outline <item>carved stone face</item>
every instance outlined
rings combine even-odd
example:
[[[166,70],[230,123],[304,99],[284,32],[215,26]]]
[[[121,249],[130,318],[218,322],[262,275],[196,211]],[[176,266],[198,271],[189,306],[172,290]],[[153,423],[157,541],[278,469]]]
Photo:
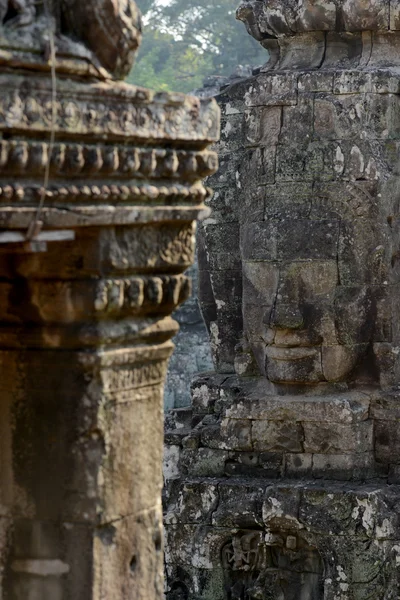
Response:
[[[295,198],[284,194],[279,186],[274,186],[267,197],[267,216],[265,222],[248,224],[242,227],[242,247],[244,280],[243,309],[245,331],[261,371],[273,382],[293,384],[349,381],[360,363],[367,364],[366,355],[374,353],[374,342],[391,342],[390,312],[390,260],[392,244],[390,227],[377,210],[379,199],[370,187],[368,197],[355,183],[341,184],[326,184],[312,198],[304,195],[303,202],[314,202],[309,218],[289,218],[286,212],[292,200],[292,212],[296,213]],[[358,211],[354,196],[362,203],[362,214]],[[372,372],[374,367],[368,362],[368,369]]]

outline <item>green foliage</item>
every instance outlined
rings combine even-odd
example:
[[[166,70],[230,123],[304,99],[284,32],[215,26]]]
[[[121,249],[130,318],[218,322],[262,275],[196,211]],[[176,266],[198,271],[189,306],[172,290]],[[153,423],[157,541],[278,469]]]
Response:
[[[127,82],[157,90],[189,92],[196,88],[201,87],[204,77],[213,70],[212,61],[209,54],[174,38],[172,34],[162,32],[154,28],[146,27],[141,47],[137,61],[129,77]]]
[[[170,90],[188,92],[200,87],[205,76],[213,74],[220,75],[230,75],[238,64],[260,65],[266,61],[266,53],[247,33],[243,24],[235,20],[235,10],[239,0],[161,0],[136,0],[144,16],[144,36],[136,64],[127,81],[157,90]]]

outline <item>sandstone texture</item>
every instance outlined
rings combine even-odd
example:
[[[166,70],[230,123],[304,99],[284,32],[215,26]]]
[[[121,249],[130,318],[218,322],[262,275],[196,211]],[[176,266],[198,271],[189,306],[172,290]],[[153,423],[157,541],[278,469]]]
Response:
[[[206,147],[219,138],[219,111],[215,102],[177,94],[159,94],[115,81],[130,67],[140,36],[140,17],[134,1],[91,0],[83,3],[58,1],[39,3],[12,0],[1,3],[0,48],[0,594],[1,600],[161,600],[163,593],[163,544],[161,505],[163,422],[163,386],[177,324],[170,316],[190,294],[190,279],[183,273],[194,261],[195,220],[209,213],[203,204],[209,193],[200,181],[215,171],[218,157]]]
[[[166,429],[165,495],[167,598],[195,600],[394,600],[400,596],[399,565],[399,404],[399,209],[400,183],[398,165],[400,87],[396,3],[367,1],[317,1],[252,0],[242,3],[237,12],[253,36],[270,51],[270,60],[257,75],[225,87],[217,98],[222,111],[221,140],[216,146],[221,169],[208,180],[216,193],[208,202],[213,211],[199,229],[200,302],[210,336],[215,372],[199,375],[192,383],[192,407],[169,416]]]

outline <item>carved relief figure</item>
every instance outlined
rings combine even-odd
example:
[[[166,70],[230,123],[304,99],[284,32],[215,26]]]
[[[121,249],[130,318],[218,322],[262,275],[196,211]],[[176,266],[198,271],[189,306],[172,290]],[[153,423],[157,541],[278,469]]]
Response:
[[[226,579],[226,594],[227,600],[323,600],[323,563],[317,551],[302,540],[296,534],[285,532],[279,532],[272,534],[258,531],[256,532],[241,532],[235,535],[222,549],[222,563]]]

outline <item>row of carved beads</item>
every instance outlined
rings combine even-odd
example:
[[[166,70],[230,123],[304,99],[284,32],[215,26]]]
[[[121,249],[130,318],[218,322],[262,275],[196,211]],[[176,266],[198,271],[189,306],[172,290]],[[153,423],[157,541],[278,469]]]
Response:
[[[96,311],[101,312],[118,312],[125,308],[146,310],[151,311],[152,309],[161,307],[165,305],[166,309],[171,306],[175,307],[186,300],[190,294],[191,288],[191,282],[189,278],[183,275],[175,276],[143,277],[128,278],[130,279],[107,280],[100,282],[96,292],[95,307]]]
[[[106,176],[150,178],[179,178],[184,179],[203,178],[215,172],[217,165],[217,155],[211,151],[192,152],[158,149],[137,148],[126,146],[102,145],[88,145],[56,143],[51,151],[48,143],[40,142],[29,142],[25,140],[15,140],[11,141],[3,140],[0,144],[0,173],[13,172],[20,174],[42,175],[50,158],[51,174],[58,176]]]
[[[199,183],[189,187],[179,184],[157,186],[148,184],[138,185],[52,185],[45,191],[46,203],[63,202],[85,203],[92,202],[110,202],[114,203],[125,202],[166,202],[172,203],[181,202],[189,202],[193,204],[202,204],[210,194],[209,190]],[[0,200],[4,202],[37,202],[42,194],[42,186],[24,186],[17,184],[0,185]]]

